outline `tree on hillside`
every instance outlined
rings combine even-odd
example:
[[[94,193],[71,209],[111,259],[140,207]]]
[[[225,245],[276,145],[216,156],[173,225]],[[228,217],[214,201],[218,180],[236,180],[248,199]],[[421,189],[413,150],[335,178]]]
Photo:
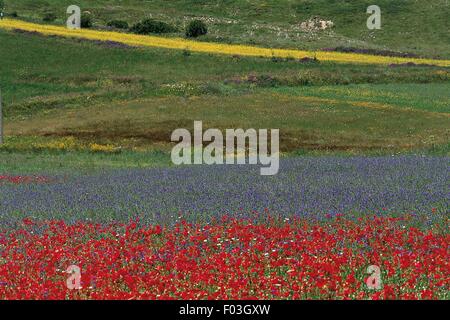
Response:
[[[3,0],[0,0],[0,18],[3,18],[4,2]]]

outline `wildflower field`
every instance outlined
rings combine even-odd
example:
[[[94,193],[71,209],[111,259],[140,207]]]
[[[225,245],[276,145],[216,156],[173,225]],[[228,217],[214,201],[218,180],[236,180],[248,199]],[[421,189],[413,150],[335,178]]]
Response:
[[[5,16],[0,22],[0,83],[4,138],[0,148],[0,300],[181,300],[241,300],[354,299],[449,300],[450,294],[450,48],[448,38],[449,5],[439,0],[420,2],[378,0],[382,13],[382,30],[367,30],[366,1],[290,1],[286,0],[242,1],[147,1],[79,0],[83,15],[92,17],[91,26],[76,31],[65,28],[67,1],[53,0],[40,1],[4,0]],[[177,128],[192,131],[194,121],[203,121],[203,129],[279,129],[279,171],[273,176],[260,176],[260,165],[175,165],[171,158],[172,134]],[[150,17],[172,31],[162,34],[133,34],[133,28],[119,29],[111,25],[134,25]],[[206,24],[207,33],[192,39],[184,31],[192,20]],[[327,22],[325,30],[304,28],[316,20]]]
[[[0,239],[2,251],[0,298],[5,299],[319,299],[448,299],[449,280],[448,275],[448,233],[418,230],[408,224],[413,217],[394,218],[373,216],[352,220],[340,217],[330,217],[320,223],[302,218],[274,220],[267,211],[264,224],[245,219],[223,218],[204,224],[193,224],[182,221],[169,228],[142,224],[138,221],[121,224],[102,225],[93,223],[78,223],[71,225],[56,220],[39,223],[26,219],[20,228],[9,232]],[[380,265],[382,269],[383,288],[375,292],[366,288],[367,265]],[[68,290],[65,285],[67,278],[66,267],[76,264],[82,269],[81,290]]]
[[[448,159],[438,157],[362,158],[344,159],[324,157],[287,160],[281,164],[282,174],[269,181],[255,179],[255,170],[248,171],[246,167],[224,170],[220,167],[181,169],[114,170],[87,176],[69,175],[51,176],[0,176],[2,235],[0,239],[1,256],[0,273],[1,279],[0,298],[5,299],[448,299],[450,280],[448,218]],[[378,291],[367,288],[369,265],[380,265],[382,286]],[[81,269],[80,290],[67,289],[67,268],[73,264]]]

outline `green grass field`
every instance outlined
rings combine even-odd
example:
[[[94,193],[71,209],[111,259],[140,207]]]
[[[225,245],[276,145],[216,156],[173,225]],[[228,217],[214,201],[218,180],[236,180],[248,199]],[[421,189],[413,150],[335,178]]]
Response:
[[[192,128],[194,120],[203,120],[205,128],[279,128],[281,132],[281,150],[284,155],[301,154],[334,154],[449,153],[450,68],[423,66],[398,66],[339,64],[321,61],[303,62],[292,59],[272,59],[190,53],[166,49],[117,47],[103,43],[0,30],[0,81],[4,103],[6,143],[0,147],[1,169],[14,171],[79,166],[87,168],[125,166],[169,165],[170,135],[175,128]],[[122,18],[131,23],[149,15],[180,26],[193,17],[210,17],[210,34],[200,40],[263,44],[269,46],[314,49],[339,45],[410,52],[429,57],[449,57],[447,18],[448,4],[442,1],[423,3],[381,1],[380,6],[386,9],[385,28],[375,34],[365,28],[365,1],[345,1],[338,5],[323,1],[226,1],[172,1],[162,6],[160,1],[79,1],[82,8],[95,16],[95,26],[101,28],[109,19]],[[54,23],[62,23],[67,1],[6,1],[6,13],[16,11],[20,18],[40,21],[44,12],[55,11],[60,18]],[[297,22],[316,14],[335,21],[335,28],[317,35],[308,42],[267,31],[294,28]],[[414,40],[401,27],[410,20],[409,30],[414,33]],[[250,37],[248,33],[255,24],[260,32]],[[431,19],[427,13],[436,13],[435,6],[442,7]],[[35,163],[44,157],[48,164]],[[360,10],[362,17],[352,18]],[[284,16],[287,7],[291,15]]]

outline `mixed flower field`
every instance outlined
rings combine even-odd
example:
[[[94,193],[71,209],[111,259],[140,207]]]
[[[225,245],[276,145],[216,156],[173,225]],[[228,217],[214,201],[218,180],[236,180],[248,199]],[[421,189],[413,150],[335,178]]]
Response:
[[[180,168],[120,169],[98,170],[92,173],[69,172],[41,177],[26,176],[21,178],[7,177],[0,181],[2,224],[9,225],[23,218],[64,220],[71,223],[93,219],[104,222],[119,221],[125,223],[131,219],[138,218],[149,223],[166,225],[175,223],[180,213],[191,222],[203,222],[213,217],[232,214],[244,217],[254,211],[261,212],[267,210],[273,215],[281,217],[322,217],[326,214],[333,215],[347,213],[359,215],[381,213],[392,215],[405,213],[421,216],[426,224],[433,224],[436,216],[447,214],[450,197],[447,189],[450,178],[448,167],[449,161],[447,157],[419,156],[366,157],[327,157],[294,157],[281,160],[279,173],[272,177],[261,177],[257,166],[240,165],[190,166]],[[434,215],[429,214],[432,209],[436,211]]]
[[[450,143],[450,57],[447,27],[449,6],[438,0],[423,2],[377,0],[382,9],[382,30],[367,30],[366,1],[291,1],[285,0],[181,1],[110,1],[78,0],[83,15],[93,18],[92,27],[75,30],[66,29],[66,2],[58,0],[38,1],[5,1],[5,18],[0,20],[0,80],[5,137],[0,149],[0,300],[27,299],[360,299],[450,299]],[[171,133],[176,129],[189,128],[200,119],[206,129],[280,129],[280,169],[276,176],[261,176],[257,165],[197,165],[177,167],[170,161]],[[110,27],[111,20],[133,24],[149,17],[174,25],[173,32],[163,35],[137,35]],[[208,25],[208,33],[196,39],[184,38],[186,24],[196,18]],[[304,23],[316,18],[334,25],[326,30],[305,30]]]
[[[95,175],[25,176],[0,176],[1,203],[0,272],[0,299],[448,299],[450,281],[448,215],[449,194],[446,187],[449,180],[448,157],[411,157],[297,158],[283,160],[280,175],[269,181],[260,181],[256,171],[245,166],[225,170],[222,166],[135,170],[114,170]],[[367,268],[372,265],[380,267],[381,288],[371,288]],[[71,265],[80,268],[78,289],[69,289],[67,282],[71,274],[66,272]]]

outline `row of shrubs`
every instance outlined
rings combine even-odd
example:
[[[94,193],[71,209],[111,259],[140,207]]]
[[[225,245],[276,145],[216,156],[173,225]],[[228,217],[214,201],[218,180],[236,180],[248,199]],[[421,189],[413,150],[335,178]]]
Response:
[[[130,31],[137,34],[145,34],[158,33],[156,34],[165,33],[171,33],[179,31],[175,27],[164,22],[151,19],[146,19],[142,21],[137,23],[130,28]],[[197,37],[202,35],[206,35],[208,31],[206,25],[203,21],[199,20],[193,20],[187,25],[185,32],[186,37]],[[125,25],[123,21],[117,21],[109,23],[109,26],[119,28],[123,27]]]
[[[145,19],[130,27],[126,21],[118,20],[113,20],[108,22],[106,26],[118,29],[128,29],[132,32],[136,34],[154,34],[171,33],[178,32],[177,28],[165,22],[152,19]],[[203,21],[199,20],[192,20],[187,26],[184,34],[188,37],[196,37],[207,34],[208,30],[206,25]]]
[[[108,27],[117,29],[128,30],[136,34],[157,34],[178,32],[177,28],[167,23],[152,19],[145,19],[131,26],[126,21],[120,20],[112,20],[107,23]],[[196,37],[207,34],[208,30],[206,24],[200,20],[192,20],[187,26],[185,32],[186,37]],[[81,28],[91,28],[93,24],[91,15],[82,14],[81,21]],[[44,14],[43,21],[48,22],[54,22],[58,17],[52,12],[48,12]]]

